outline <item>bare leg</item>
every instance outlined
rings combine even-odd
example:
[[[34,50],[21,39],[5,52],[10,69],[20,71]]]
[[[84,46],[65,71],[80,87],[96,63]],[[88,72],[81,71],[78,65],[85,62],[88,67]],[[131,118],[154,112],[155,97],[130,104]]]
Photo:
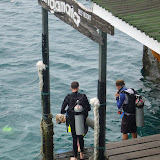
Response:
[[[128,134],[123,134],[123,140],[127,140],[128,138]]]
[[[78,152],[82,151],[80,149],[79,138],[77,138],[77,140]]]
[[[132,133],[132,137],[135,138],[137,138],[137,133]]]

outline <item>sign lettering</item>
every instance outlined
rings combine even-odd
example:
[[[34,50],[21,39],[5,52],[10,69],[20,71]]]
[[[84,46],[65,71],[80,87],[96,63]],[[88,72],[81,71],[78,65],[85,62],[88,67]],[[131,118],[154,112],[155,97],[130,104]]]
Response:
[[[99,29],[104,32],[106,32],[109,34],[114,35],[114,27],[112,26],[107,22],[102,19],[96,15],[90,10],[86,8],[81,4],[80,3],[75,1],[76,0],[38,0],[39,4],[45,9],[47,10],[66,23],[70,25],[74,28],[88,37],[94,41],[100,44],[103,44],[103,39],[99,34],[97,31],[97,29]]]
[[[62,1],[54,0],[42,0],[42,2],[47,3],[50,8],[50,12],[54,14],[56,12],[66,13],[70,18],[72,18],[77,27],[79,26],[80,21],[80,17],[78,13],[74,11],[74,10],[73,6],[70,6],[69,4]],[[81,14],[83,14],[82,16],[85,18],[87,18],[88,14],[87,16],[87,13],[83,13],[83,11],[81,11]]]

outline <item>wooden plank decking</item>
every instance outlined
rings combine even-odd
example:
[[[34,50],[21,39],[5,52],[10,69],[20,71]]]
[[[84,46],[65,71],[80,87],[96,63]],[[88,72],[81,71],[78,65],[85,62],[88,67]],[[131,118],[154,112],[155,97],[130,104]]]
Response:
[[[123,141],[112,143],[106,145],[106,153],[109,159],[110,160],[160,160],[160,134],[158,134],[156,135],[148,136],[135,139],[127,140],[128,141]]]
[[[71,158],[69,157],[74,157],[74,155],[73,151],[69,151],[71,152],[59,153],[61,154],[55,154],[55,160],[68,160]],[[84,159],[86,160],[93,156],[93,150],[95,149],[91,148],[88,148],[84,149]],[[79,155],[78,153],[78,157],[79,159]]]
[[[158,134],[156,135],[141,137],[136,139],[132,139],[124,141],[117,142],[111,143],[106,144],[106,154],[108,159],[111,160],[160,160],[160,134]],[[69,160],[69,158],[73,156],[73,151],[69,152],[58,154],[55,155],[55,160]],[[85,160],[86,160],[93,156],[93,148],[89,148],[85,149]]]

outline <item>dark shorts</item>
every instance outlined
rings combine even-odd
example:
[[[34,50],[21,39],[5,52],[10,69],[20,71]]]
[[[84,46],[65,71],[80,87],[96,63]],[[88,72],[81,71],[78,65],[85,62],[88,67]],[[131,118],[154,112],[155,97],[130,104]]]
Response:
[[[121,127],[121,131],[123,134],[132,133],[136,133],[137,131],[136,120],[135,115],[128,115],[130,116],[124,115],[122,119]]]

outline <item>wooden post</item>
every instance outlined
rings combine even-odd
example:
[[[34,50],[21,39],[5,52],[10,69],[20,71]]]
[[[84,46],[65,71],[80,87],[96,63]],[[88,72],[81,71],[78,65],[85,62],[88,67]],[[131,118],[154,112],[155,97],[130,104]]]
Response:
[[[105,149],[105,138],[106,120],[106,64],[107,42],[107,33],[100,31],[100,35],[102,36],[103,40],[103,45],[99,45],[99,72],[98,89],[98,98],[100,102],[99,115],[99,125],[100,129],[99,138],[99,153],[98,160],[105,160],[105,155],[104,157]]]
[[[48,11],[42,8],[42,56],[43,64],[45,64],[45,68],[42,73],[43,77],[43,87],[41,95],[42,111],[41,131],[42,133],[42,145],[41,152],[44,160],[52,160],[54,159],[53,154],[53,127],[52,116],[50,113],[50,88],[49,69],[49,46],[48,27]]]
[[[46,68],[47,69],[43,70],[43,94],[42,92],[43,101],[44,105],[42,109],[43,114],[43,118],[46,119],[48,118],[48,114],[50,114],[50,87],[49,70],[49,45],[48,28],[48,11],[46,11],[46,10],[42,8],[42,58],[44,65],[45,63]]]

